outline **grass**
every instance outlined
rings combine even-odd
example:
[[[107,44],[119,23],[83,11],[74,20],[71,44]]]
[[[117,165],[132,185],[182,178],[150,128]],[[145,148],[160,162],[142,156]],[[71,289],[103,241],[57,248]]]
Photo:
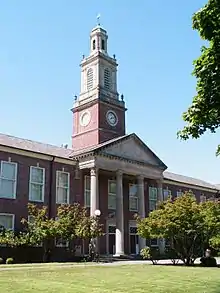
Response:
[[[22,267],[14,269],[10,269],[11,267],[0,269],[0,291],[6,293],[23,293],[30,292],[35,293],[39,292],[56,293],[67,293],[71,292],[82,293],[95,293],[120,293],[124,292],[129,293],[151,292],[158,293],[179,293],[183,292],[192,293],[220,293],[220,283],[219,276],[220,270],[217,268],[202,268],[166,266],[140,265],[106,266],[83,266],[61,267],[50,265],[52,266],[34,267]]]

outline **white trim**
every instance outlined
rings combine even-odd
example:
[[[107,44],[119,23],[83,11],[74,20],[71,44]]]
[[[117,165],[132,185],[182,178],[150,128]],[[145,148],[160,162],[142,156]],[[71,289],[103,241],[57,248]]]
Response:
[[[44,202],[45,190],[45,168],[34,166],[30,166],[29,171],[29,201],[34,202]],[[42,200],[31,199],[30,197],[31,191],[31,184],[41,185],[42,187]],[[43,170],[43,181],[42,183],[32,182],[31,181],[31,175],[32,169],[39,169]]]
[[[90,208],[90,203],[91,187],[91,183],[90,185],[90,189],[87,189],[86,183],[87,181],[87,177],[90,182],[90,176],[88,175],[84,175],[84,206]],[[86,193],[88,192],[89,194],[89,203],[87,203],[87,198]]]
[[[68,172],[57,170],[56,173],[56,204],[69,204],[70,198],[70,173]],[[67,202],[59,202],[58,199],[58,188],[61,188],[67,190]],[[67,174],[68,187],[58,186],[58,179],[60,174]]]
[[[0,189],[1,187],[1,180],[6,180],[15,182],[14,183],[14,189],[12,197],[2,196],[0,196],[0,198],[9,199],[16,199],[17,187],[17,174],[18,164],[15,162],[11,162],[11,160],[9,161],[1,161],[0,178]],[[13,179],[7,178],[3,176],[3,164],[7,164],[14,165],[15,167],[15,178]]]
[[[85,110],[87,111],[83,111],[80,116],[80,124],[83,128],[84,127],[88,126],[91,120],[91,114],[89,110]],[[83,118],[86,114],[88,116],[88,120],[85,122],[83,122]]]
[[[118,117],[115,111],[111,110],[110,110],[108,111],[107,111],[106,115],[106,119],[109,125],[113,127],[117,125],[118,123]],[[115,123],[111,123],[108,116],[110,115],[108,114],[113,114],[115,117]]]
[[[11,216],[12,218],[12,229],[8,229],[14,231],[15,223],[15,214],[7,213],[0,213],[0,216]]]
[[[110,179],[108,179],[108,210],[116,210],[116,195],[117,197],[116,192],[114,193],[110,192],[110,183],[115,183],[116,185],[116,180]],[[109,196],[115,197],[115,207],[113,207],[113,208],[109,206]]]

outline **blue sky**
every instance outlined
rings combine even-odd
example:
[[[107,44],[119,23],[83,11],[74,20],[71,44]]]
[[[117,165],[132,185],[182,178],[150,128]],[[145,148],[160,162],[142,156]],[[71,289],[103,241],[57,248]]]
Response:
[[[176,132],[184,125],[181,116],[183,111],[187,109],[195,93],[196,83],[195,79],[191,76],[193,59],[199,56],[202,43],[196,31],[191,30],[191,15],[205,4],[206,0],[165,1],[159,0],[119,1],[113,0],[97,1],[45,0],[32,1],[26,0],[0,1],[0,77],[1,81],[0,92],[1,111],[0,120],[0,132],[58,145],[65,143],[71,145],[72,117],[71,109],[74,95],[79,94],[80,82],[80,70],[79,65],[82,54],[89,55],[89,33],[96,24],[96,14],[101,13],[101,23],[108,32],[109,38],[109,54],[115,54],[119,63],[118,82],[119,92],[124,94],[127,107],[127,132],[136,132],[151,149],[168,165],[170,171],[206,180],[215,183],[220,182],[219,159],[215,157],[215,150],[219,141],[219,135],[206,135],[200,139],[183,142],[176,139]]]

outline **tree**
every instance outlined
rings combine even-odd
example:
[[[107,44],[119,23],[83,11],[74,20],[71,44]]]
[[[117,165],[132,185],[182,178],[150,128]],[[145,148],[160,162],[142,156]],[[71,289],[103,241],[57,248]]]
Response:
[[[86,208],[82,207],[78,204],[73,204],[71,205],[62,205],[58,208],[57,212],[58,220],[57,220],[59,232],[62,238],[69,241],[73,241],[76,239],[89,239],[97,237],[102,235],[102,227],[99,222],[99,217],[92,217],[88,216]]]
[[[193,15],[193,29],[197,30],[202,39],[208,42],[209,46],[203,46],[201,50],[201,55],[198,59],[194,61],[194,67],[193,74],[197,80],[197,94],[193,99],[192,104],[187,111],[183,113],[183,119],[186,123],[186,125],[182,130],[178,132],[178,137],[184,140],[188,139],[191,137],[197,139],[207,131],[215,133],[220,124],[220,45],[220,4],[219,0],[209,0],[207,4],[203,8]],[[220,155],[220,147],[219,145],[216,154]]]
[[[210,239],[216,236],[220,231],[219,227],[220,213],[220,208],[219,203],[210,203],[198,204],[192,194],[189,192],[184,194],[184,195],[173,200],[168,200],[159,204],[157,209],[150,213],[148,217],[144,219],[138,219],[138,233],[141,237],[153,239],[154,238],[164,238],[169,239],[171,243],[171,247],[182,261],[187,265],[193,264],[196,258],[200,256],[204,250],[209,244]]]
[[[51,242],[60,234],[59,231],[58,223],[53,219],[48,217],[48,214],[47,207],[44,206],[40,208],[33,204],[28,204],[28,209],[29,219],[22,219],[22,223],[26,226],[26,233],[23,235],[24,241],[27,244],[31,246],[43,244],[44,254],[43,258],[44,262],[49,260],[51,246]]]

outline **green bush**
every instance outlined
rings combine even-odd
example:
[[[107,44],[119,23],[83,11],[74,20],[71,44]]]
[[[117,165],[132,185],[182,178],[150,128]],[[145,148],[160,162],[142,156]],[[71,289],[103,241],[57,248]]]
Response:
[[[142,249],[141,248],[140,255],[141,255],[143,259],[148,260],[152,259],[151,258],[150,247],[146,247]]]
[[[14,264],[14,259],[12,258],[7,258],[6,263],[7,264]]]
[[[215,258],[211,256],[209,257],[202,257],[200,260],[202,266],[209,267],[215,267],[217,266],[217,262]]]
[[[3,264],[4,262],[3,258],[0,258],[0,264]]]
[[[158,248],[156,247],[147,247],[143,248],[140,252],[140,256],[141,255],[143,259],[147,260],[151,260],[153,264],[157,264],[158,260],[162,259],[161,258],[160,252]]]

